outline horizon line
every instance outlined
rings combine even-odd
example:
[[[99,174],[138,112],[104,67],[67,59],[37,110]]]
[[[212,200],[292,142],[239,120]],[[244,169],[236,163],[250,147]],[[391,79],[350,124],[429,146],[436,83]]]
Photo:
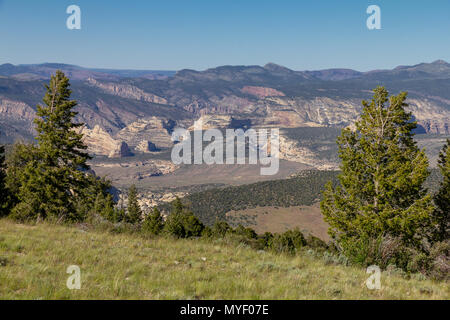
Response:
[[[175,72],[186,70],[199,72],[203,72],[209,70],[215,69],[221,67],[261,67],[263,68],[270,64],[279,66],[290,70],[296,72],[309,72],[331,70],[348,70],[355,71],[361,73],[366,73],[375,71],[392,70],[396,68],[403,67],[411,67],[416,66],[422,64],[427,64],[442,63],[449,64],[446,60],[442,59],[438,59],[430,62],[420,62],[415,64],[407,65],[398,65],[392,68],[383,68],[371,69],[366,71],[362,71],[348,67],[335,67],[319,69],[308,69],[298,70],[292,69],[281,64],[272,62],[268,62],[263,65],[253,64],[229,64],[217,65],[217,66],[199,70],[190,68],[175,69],[155,68],[156,69],[148,68],[123,68],[101,67],[92,67],[84,66],[76,64],[61,62],[53,62],[31,63],[25,63],[15,64],[7,62],[0,64],[0,66],[7,65],[11,65],[16,67],[25,66],[40,66],[48,64],[49,65],[62,65],[81,68],[91,70],[97,69],[98,70],[106,70],[129,71],[143,71],[141,72],[150,71]]]

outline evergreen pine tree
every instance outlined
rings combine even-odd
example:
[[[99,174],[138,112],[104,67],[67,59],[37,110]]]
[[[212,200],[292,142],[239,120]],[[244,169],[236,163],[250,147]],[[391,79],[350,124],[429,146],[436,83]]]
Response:
[[[144,221],[143,225],[142,227],[144,232],[152,235],[156,235],[160,234],[163,229],[164,225],[163,217],[162,216],[158,208],[156,206],[153,210],[153,212],[148,215]]]
[[[77,220],[83,218],[76,215],[76,198],[81,194],[88,184],[84,170],[90,169],[86,162],[90,157],[85,151],[87,147],[82,143],[82,135],[75,130],[84,124],[73,122],[77,113],[72,109],[77,105],[76,101],[70,99],[69,79],[59,70],[51,77],[50,83],[46,87],[47,91],[43,99],[44,105],[37,105],[37,117],[34,122],[36,125],[38,148],[31,147],[35,153],[32,157],[22,154],[17,158],[28,160],[21,169],[19,174],[20,178],[17,197],[19,202],[13,209],[13,214],[17,217],[27,219],[36,217],[41,218],[52,217],[62,220]]]
[[[6,178],[6,187],[9,192],[8,207],[13,208],[19,203],[18,196],[20,191],[21,183],[24,179],[24,170],[28,163],[28,162],[36,160],[37,156],[37,148],[35,145],[22,143],[23,142],[16,142],[13,146],[11,151],[6,161],[6,167],[8,168]]]
[[[8,194],[6,186],[6,177],[5,156],[5,150],[4,146],[0,146],[0,216],[4,215],[6,213],[8,198]]]
[[[184,207],[179,197],[176,197],[176,198],[172,204],[172,213],[182,214]]]
[[[400,238],[404,244],[418,246],[431,222],[431,215],[434,208],[431,197],[422,186],[428,175],[428,161],[423,151],[418,148],[413,138],[413,130],[417,125],[412,120],[411,113],[405,111],[407,94],[403,92],[396,96],[390,96],[384,87],[376,87],[371,103],[363,101],[363,112],[356,124],[356,130],[343,129],[338,141],[342,172],[339,176],[340,186],[333,187],[331,182],[327,184],[321,204],[322,213],[330,226],[329,233],[343,249],[363,239],[375,239],[388,235]]]
[[[94,202],[93,208],[88,204],[88,209],[93,209],[95,213],[101,216],[114,223],[121,221],[120,213],[119,209],[115,208],[114,205],[115,204],[112,198],[111,194],[103,192],[98,192],[96,198]]]
[[[173,212],[168,215],[168,216],[165,222],[164,229],[165,233],[172,236],[179,238],[184,238],[186,235],[186,231],[184,227],[184,218],[182,213],[177,213]]]
[[[186,237],[185,220],[185,209],[179,197],[176,197],[172,204],[172,209],[165,222],[164,229],[165,232],[170,235],[178,238],[182,238]]]
[[[196,217],[192,211],[186,211],[183,215],[183,225],[185,232],[185,236],[186,238],[191,237],[200,237],[205,227],[201,221]]]
[[[165,228],[166,232],[174,236],[183,238],[196,237],[200,237],[205,227],[201,221],[195,216],[193,212],[188,209],[182,202],[178,196],[172,203],[172,210],[165,224]]]
[[[127,215],[126,219],[128,223],[134,223],[132,224],[138,223],[141,221],[142,213],[142,211],[138,203],[137,196],[137,190],[134,184],[129,189],[128,194],[128,198]]]
[[[443,181],[441,183],[440,188],[434,199],[437,207],[435,213],[434,217],[438,227],[434,235],[434,239],[438,241],[443,241],[449,239],[450,226],[450,139],[447,139],[446,143],[440,153],[438,163],[439,163],[439,167],[443,177]]]

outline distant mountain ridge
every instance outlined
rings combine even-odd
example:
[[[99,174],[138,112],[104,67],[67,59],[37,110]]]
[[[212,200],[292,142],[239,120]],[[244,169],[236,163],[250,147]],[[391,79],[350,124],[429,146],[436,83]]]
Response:
[[[0,65],[0,141],[11,142],[19,138],[30,139],[34,134],[32,120],[35,115],[35,106],[40,103],[45,92],[44,86],[51,74],[60,68],[71,79],[73,96],[78,102],[78,120],[86,123],[86,130],[93,130],[89,135],[91,141],[101,145],[101,137],[106,137],[111,146],[125,142],[132,150],[141,145],[154,145],[158,148],[166,148],[171,146],[170,132],[173,128],[179,126],[187,128],[202,116],[206,127],[234,128],[239,125],[256,128],[261,127],[295,128],[300,127],[324,127],[341,128],[352,124],[361,113],[361,99],[370,99],[372,89],[383,84],[393,94],[408,90],[408,104],[423,133],[450,134],[450,64],[440,59],[431,63],[422,63],[411,66],[400,66],[390,70],[378,70],[363,72],[347,69],[330,69],[314,71],[297,71],[272,63],[261,66],[221,66],[201,71],[186,69],[177,71],[133,70],[118,70],[80,67],[72,65],[48,63],[37,65]],[[287,139],[284,143],[288,151],[294,145]],[[295,158],[298,152],[294,151],[290,156]],[[100,150],[99,146],[93,146],[92,150]],[[101,132],[97,138],[96,133]]]
[[[122,78],[136,78],[159,79],[164,79],[175,74],[175,71],[157,70],[108,69],[102,68],[87,68],[74,65],[58,63],[29,64],[23,65],[15,65],[7,63],[0,65],[0,75],[25,80],[48,79],[57,69],[61,70],[73,80],[85,80],[88,78],[93,78],[107,80],[116,80]]]
[[[200,71],[189,69],[183,69],[178,71],[168,70],[144,70],[122,69],[94,68],[88,68],[75,65],[59,63],[26,64],[16,65],[8,63],[0,65],[0,75],[3,76],[13,77],[26,80],[28,74],[29,80],[38,79],[46,79],[54,72],[59,69],[71,76],[71,80],[85,80],[88,78],[116,80],[120,78],[133,78],[162,79],[176,75],[179,77],[195,77],[195,75],[213,75],[218,76],[225,80],[233,80],[231,74],[246,74],[250,77],[259,75],[262,76],[269,75],[280,78],[300,80],[328,80],[335,81],[366,77],[375,78],[383,78],[389,76],[409,75],[408,77],[436,78],[438,79],[450,77],[450,63],[443,60],[437,60],[430,63],[422,63],[411,66],[398,66],[390,70],[375,70],[362,72],[346,68],[336,68],[307,71],[296,71],[274,63],[268,63],[263,66],[254,65],[252,66],[230,66],[232,65],[221,66]]]

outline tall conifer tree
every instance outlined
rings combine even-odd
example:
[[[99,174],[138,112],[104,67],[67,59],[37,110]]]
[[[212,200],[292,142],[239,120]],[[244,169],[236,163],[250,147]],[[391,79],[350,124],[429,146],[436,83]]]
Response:
[[[417,127],[410,113],[405,110],[407,93],[403,92],[396,96],[390,96],[384,87],[376,87],[371,103],[363,100],[363,111],[355,130],[343,129],[338,141],[342,172],[339,177],[340,185],[334,188],[330,182],[326,187],[321,207],[325,219],[330,225],[330,233],[342,247],[362,238],[374,239],[387,235],[399,238],[407,245],[418,246],[431,222],[431,216],[434,208],[431,197],[422,186],[428,175],[428,160],[423,151],[418,148],[413,138],[413,129]]]
[[[129,188],[128,195],[128,199],[127,214],[126,221],[130,223],[137,223],[141,222],[142,215],[142,211],[139,205],[137,197],[137,190],[134,184]]]
[[[6,177],[5,156],[5,148],[4,146],[0,146],[0,216],[4,215],[6,211],[7,204],[8,198],[8,194],[6,186]]]
[[[435,214],[435,222],[437,223],[438,229],[436,233],[434,234],[434,238],[439,241],[447,240],[449,239],[450,225],[450,139],[447,139],[446,143],[440,153],[438,162],[443,178],[440,188],[438,192],[435,197],[435,203],[437,207]]]
[[[152,235],[158,235],[163,230],[164,226],[164,221],[162,216],[158,208],[154,206],[153,212],[149,213],[144,221],[143,226],[143,231],[148,233]]]
[[[86,162],[90,157],[86,151],[87,147],[82,143],[82,135],[75,130],[84,124],[75,123],[74,119],[77,114],[73,109],[78,103],[70,99],[69,79],[59,70],[51,77],[50,83],[46,87],[47,91],[43,99],[44,105],[37,105],[37,116],[35,120],[38,145],[35,156],[27,162],[20,175],[21,182],[18,194],[19,203],[13,210],[13,214],[20,218],[45,218],[50,216],[60,220],[68,220],[80,219],[76,214],[75,205],[77,196],[81,194],[88,183],[85,172],[89,167]]]

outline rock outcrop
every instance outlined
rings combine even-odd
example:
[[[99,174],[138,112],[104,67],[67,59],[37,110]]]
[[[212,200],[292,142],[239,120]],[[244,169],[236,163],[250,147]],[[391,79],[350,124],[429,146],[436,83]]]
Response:
[[[16,139],[31,140],[35,133],[33,121],[36,115],[34,109],[27,104],[23,102],[7,99],[2,99],[0,96],[0,143],[13,143]]]
[[[83,134],[83,141],[88,147],[89,153],[97,155],[112,157],[123,157],[132,155],[132,154],[126,142],[116,140],[109,134],[99,126],[97,125],[92,129],[90,129],[85,126],[78,131]]]
[[[408,99],[409,109],[413,114],[419,125],[426,133],[437,134],[450,134],[450,111],[437,107],[436,102],[430,99]],[[448,102],[450,106],[450,101],[448,101]]]
[[[177,122],[168,119],[157,117],[149,117],[151,118],[140,119],[137,121],[131,123],[117,133],[114,137],[118,140],[125,141],[130,146],[136,147],[143,141],[150,141],[157,148],[167,148],[172,146],[171,133]]]
[[[387,80],[393,91],[399,88],[410,91],[407,102],[423,133],[449,134],[450,120],[450,101],[447,94],[450,76],[450,65],[441,60],[430,64],[422,64],[390,70],[360,73],[349,70],[324,70],[316,72],[304,72],[296,71],[274,64],[269,64],[263,67],[253,66],[224,66],[203,71],[183,70],[164,80],[154,81],[137,78],[95,78],[94,74],[86,80],[77,82],[74,91],[78,104],[76,108],[78,114],[76,120],[86,124],[93,132],[86,131],[86,141],[92,153],[108,156],[114,150],[118,151],[122,140],[132,149],[148,153],[154,146],[159,149],[169,148],[173,145],[171,134],[176,126],[190,128],[197,119],[203,120],[203,129],[216,128],[284,128],[326,126],[342,128],[351,125],[361,113],[361,99],[370,99],[372,93],[370,89]],[[9,141],[24,137],[30,139],[34,133],[32,120],[35,116],[34,106],[41,102],[43,91],[42,82],[35,80],[19,81],[6,75],[0,76],[0,139]],[[431,90],[429,79],[438,79]],[[5,66],[8,70],[14,66]]]
[[[112,150],[108,156],[111,158],[124,157],[131,156],[133,155],[129,148],[129,147],[126,142],[122,141],[117,144],[116,144],[114,149]]]
[[[23,121],[31,121],[35,118],[36,114],[34,109],[27,104],[23,102],[6,99],[0,99],[0,116],[3,118],[8,118]]]
[[[136,150],[145,153],[158,151],[158,149],[155,144],[149,141],[145,140],[143,140],[136,146]]]
[[[83,134],[83,141],[88,147],[89,152],[96,155],[101,155],[108,156],[115,149],[119,142],[112,138],[110,134],[109,134],[98,125],[97,125],[92,129],[90,129],[85,126],[80,129],[80,133]]]
[[[204,130],[206,130],[214,128],[229,128],[231,124],[232,120],[232,117],[228,115],[211,115],[207,114],[209,115],[205,115],[201,116],[198,120],[196,120],[192,126],[187,129],[190,130],[196,130],[200,129],[200,127]]]
[[[321,159],[313,152],[309,149],[305,147],[301,147],[298,142],[291,139],[280,133],[279,139],[279,155],[280,159],[285,159],[285,160],[303,163],[311,166],[320,170],[333,170],[338,169],[339,165],[326,159]]]

